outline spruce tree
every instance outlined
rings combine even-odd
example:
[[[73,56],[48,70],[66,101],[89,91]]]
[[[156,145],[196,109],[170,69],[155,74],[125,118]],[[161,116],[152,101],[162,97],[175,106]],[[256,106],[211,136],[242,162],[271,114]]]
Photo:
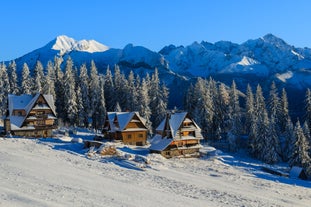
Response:
[[[311,90],[308,88],[306,92],[305,99],[305,119],[308,124],[309,127],[311,127]]]
[[[281,106],[280,101],[275,83],[276,82],[272,82],[270,89],[268,108],[268,109],[271,119],[273,119],[275,124],[275,128],[278,134],[280,134],[281,126],[281,121],[282,117],[281,116],[282,110]]]
[[[143,79],[140,87],[138,93],[138,107],[137,109],[140,115],[145,119],[146,119],[146,126],[148,129],[149,134],[152,133],[151,129],[152,124],[150,120],[151,116],[151,110],[149,106],[150,104],[150,98],[148,92],[148,87],[146,82],[145,79]]]
[[[83,100],[80,86],[81,85],[77,84],[76,89],[76,94],[77,110],[77,119],[75,123],[79,126],[82,126],[87,127],[87,125],[85,123],[85,110],[83,104]]]
[[[16,64],[14,60],[12,61],[11,61],[8,67],[8,74],[10,86],[10,90],[9,93],[16,94],[18,95],[19,93],[18,78],[17,79],[16,68]]]
[[[113,81],[113,77],[110,69],[108,65],[107,68],[106,73],[104,78],[105,82],[104,89],[105,94],[106,106],[107,111],[114,111],[114,106],[117,104],[113,101],[117,100],[113,97],[116,95],[115,92]]]
[[[299,120],[298,120],[295,127],[294,132],[294,142],[292,143],[293,147],[292,153],[289,160],[289,165],[291,166],[295,166],[302,167],[306,169],[310,168],[311,161],[308,151],[309,153],[309,144],[303,132],[303,130],[301,127]]]
[[[280,128],[281,132],[284,132],[287,124],[290,118],[289,113],[289,107],[287,95],[286,91],[283,87],[282,92],[282,94],[280,103],[281,107],[281,110],[280,115],[281,113],[280,120]]]
[[[70,125],[74,125],[76,123],[77,113],[78,112],[77,105],[77,99],[75,87],[75,79],[73,71],[73,62],[71,58],[69,57],[66,62],[66,65],[64,77],[64,109],[66,113],[65,119]]]
[[[137,105],[138,92],[136,88],[135,79],[133,71],[130,71],[127,81],[128,83],[125,93],[126,99],[126,108],[130,111],[135,111],[135,109]]]
[[[81,101],[83,102],[79,103],[83,105],[79,108],[80,113],[79,114],[81,120],[80,121],[84,126],[88,126],[88,119],[90,112],[90,107],[89,84],[89,79],[86,65],[84,63],[80,68],[79,80],[78,85],[80,89],[81,97]]]
[[[285,128],[284,139],[284,146],[282,150],[282,157],[283,161],[287,162],[290,158],[290,157],[293,153],[293,147],[292,143],[294,143],[295,139],[294,131],[294,127],[292,122],[289,118]]]
[[[89,80],[89,93],[90,99],[89,97],[90,103],[90,114],[92,118],[92,125],[95,129],[98,122],[98,115],[97,108],[100,94],[99,82],[99,78],[97,68],[94,62],[95,61],[91,61],[91,68]]]
[[[47,70],[47,74],[45,78],[46,82],[45,86],[43,88],[43,93],[45,94],[49,94],[53,96],[54,100],[56,99],[55,86],[55,79],[56,79],[54,67],[52,62],[50,61],[48,61],[47,67],[46,72]]]
[[[32,76],[31,78],[29,68],[26,62],[25,64],[24,62],[22,72],[21,89],[21,94],[31,94],[32,92],[33,85]]]
[[[250,135],[251,129],[253,122],[256,122],[254,117],[255,109],[254,96],[250,85],[248,83],[247,87],[246,98],[246,111],[245,126],[245,130],[246,134]]]
[[[167,100],[168,92],[167,88],[160,85],[160,81],[158,71],[156,67],[152,76],[150,83],[149,95],[150,97],[150,108],[152,113],[151,116],[151,121],[153,125],[153,127],[157,127],[164,118],[166,116],[167,104]]]
[[[10,90],[10,86],[8,77],[6,65],[3,63],[1,64],[0,65],[0,116],[5,115],[7,107],[7,105],[8,95]]]
[[[100,76],[99,79],[99,93],[98,100],[96,108],[96,126],[97,124],[96,129],[102,129],[102,128],[104,124],[106,113],[105,101],[104,92],[104,80],[103,76]]]
[[[229,145],[231,151],[236,151],[237,149],[237,140],[240,136],[241,128],[241,112],[239,100],[239,93],[236,87],[235,81],[233,81],[232,84],[230,92],[229,109],[230,118],[231,116],[230,123],[230,130]]]
[[[55,90],[56,98],[55,103],[59,121],[62,122],[62,121],[65,117],[66,114],[64,106],[65,104],[64,95],[64,75],[61,69],[61,67],[62,59],[55,57],[54,60],[55,81]]]
[[[34,87],[32,93],[33,94],[39,93],[43,91],[43,88],[45,84],[45,79],[44,81],[45,77],[44,76],[42,63],[38,60],[36,63],[34,71],[34,85],[33,85]]]

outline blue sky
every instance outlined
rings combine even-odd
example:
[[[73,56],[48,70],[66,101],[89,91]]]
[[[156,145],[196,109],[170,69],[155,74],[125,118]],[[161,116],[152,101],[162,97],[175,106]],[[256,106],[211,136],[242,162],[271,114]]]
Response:
[[[157,51],[169,44],[182,45],[188,45],[196,41],[206,41],[214,43],[223,39],[237,43],[241,43],[249,39],[255,39],[271,33],[283,39],[288,43],[300,47],[311,47],[311,17],[310,13],[311,1],[307,0],[190,0],[43,0],[11,0],[1,2],[0,17],[1,30],[0,41],[0,60],[10,60],[21,56],[46,44],[57,36],[64,34],[77,40],[86,39],[94,39],[101,43],[113,48],[122,48],[129,43],[144,46],[152,50]]]

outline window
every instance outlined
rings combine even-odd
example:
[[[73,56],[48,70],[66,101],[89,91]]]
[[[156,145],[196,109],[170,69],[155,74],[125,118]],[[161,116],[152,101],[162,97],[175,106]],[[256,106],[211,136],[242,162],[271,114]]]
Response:
[[[138,135],[139,138],[143,138],[143,134],[141,133],[139,134]]]
[[[131,139],[132,137],[131,133],[130,135],[129,133],[127,136],[128,139]]]
[[[43,120],[38,120],[37,123],[37,125],[45,125],[45,121]]]

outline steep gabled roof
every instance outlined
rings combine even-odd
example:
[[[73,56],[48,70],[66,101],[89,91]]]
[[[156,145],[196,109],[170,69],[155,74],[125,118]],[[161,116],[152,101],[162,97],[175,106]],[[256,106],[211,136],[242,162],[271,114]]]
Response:
[[[173,139],[164,138],[163,139],[161,135],[158,134],[154,136],[151,141],[149,149],[155,151],[162,151],[168,147],[173,141]]]
[[[177,132],[182,126],[183,122],[193,123],[196,129],[200,131],[200,130],[199,126],[195,123],[195,121],[190,118],[187,112],[180,112],[182,113],[177,113],[167,114],[166,118],[164,119],[156,129],[157,131],[161,131],[168,130],[171,132],[172,138],[176,138]]]
[[[171,114],[171,117],[169,119],[169,124],[173,138],[175,138],[176,134],[176,133],[181,126],[185,118],[186,118],[187,112],[183,112],[181,113],[177,113]]]
[[[138,112],[107,112],[110,129],[112,132],[117,131],[123,131],[132,119],[133,119],[135,115],[144,126],[146,124],[146,120],[140,116]],[[118,127],[114,124],[114,120],[116,119],[119,125],[119,127]]]
[[[37,93],[34,97],[28,94],[24,94],[19,96],[11,94],[8,95],[9,113],[10,120],[11,126],[12,129],[16,129],[21,127],[25,120],[39,98],[41,94]],[[56,116],[55,108],[52,95],[42,95],[45,100],[52,111],[54,116]],[[15,116],[12,114],[14,110],[24,110],[26,114],[25,116]]]

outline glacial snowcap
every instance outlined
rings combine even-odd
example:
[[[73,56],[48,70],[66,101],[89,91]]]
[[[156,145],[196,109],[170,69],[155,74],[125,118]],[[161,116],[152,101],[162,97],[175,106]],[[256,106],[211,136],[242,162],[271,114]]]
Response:
[[[103,52],[109,49],[110,48],[94,40],[82,40],[78,41],[65,35],[62,35],[55,38],[51,43],[52,43],[52,45],[51,49],[60,51],[60,55],[73,51],[79,51],[91,53],[98,52]]]

